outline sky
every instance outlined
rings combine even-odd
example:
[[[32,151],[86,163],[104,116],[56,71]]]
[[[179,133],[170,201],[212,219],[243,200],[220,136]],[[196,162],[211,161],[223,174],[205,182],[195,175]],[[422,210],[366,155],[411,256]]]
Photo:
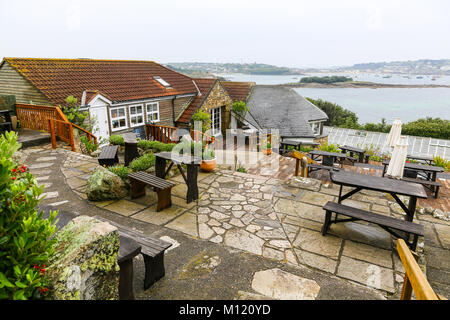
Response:
[[[263,63],[289,67],[309,67],[320,68],[352,65],[356,63],[426,59],[450,59],[450,0],[409,1],[397,0],[341,0],[337,1],[319,0],[270,0],[229,0],[223,1],[205,0],[128,0],[52,1],[0,0],[0,26],[2,33],[0,44],[0,57],[80,58],[150,60],[161,63],[178,62]]]

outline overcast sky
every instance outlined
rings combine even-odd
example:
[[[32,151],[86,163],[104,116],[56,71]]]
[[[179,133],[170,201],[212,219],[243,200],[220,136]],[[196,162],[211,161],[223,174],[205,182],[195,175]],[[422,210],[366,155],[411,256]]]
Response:
[[[0,57],[90,58],[151,60],[162,63],[191,61],[210,62],[257,62],[292,67],[320,67],[350,65],[363,62],[450,58],[450,0],[405,1],[401,0],[343,0],[337,1],[315,0],[269,0],[230,0],[224,1],[206,0],[179,0],[137,1],[133,0],[45,1],[0,0],[0,26],[1,30]]]

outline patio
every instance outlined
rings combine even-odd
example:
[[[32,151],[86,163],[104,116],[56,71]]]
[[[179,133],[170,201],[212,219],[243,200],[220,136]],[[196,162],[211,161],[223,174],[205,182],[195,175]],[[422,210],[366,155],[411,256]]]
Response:
[[[250,299],[260,296],[267,298],[284,298],[280,296],[273,297],[253,283],[260,272],[279,268],[290,274],[317,280],[319,287],[330,281],[337,281],[336,286],[349,285],[345,298],[352,295],[355,286],[373,293],[365,298],[388,298],[397,299],[402,286],[404,270],[394,248],[391,236],[378,227],[362,222],[349,222],[332,226],[328,235],[322,236],[320,232],[324,218],[322,207],[327,201],[335,201],[339,191],[338,187],[324,181],[312,179],[311,183],[303,184],[266,176],[242,173],[218,168],[211,174],[199,172],[198,182],[200,197],[199,202],[186,203],[186,186],[179,174],[169,180],[179,184],[172,189],[172,207],[156,213],[156,194],[149,189],[146,196],[133,200],[129,197],[119,200],[100,202],[87,202],[84,189],[91,172],[98,166],[97,159],[60,149],[51,151],[41,147],[34,152],[27,152],[25,157],[38,179],[47,185],[46,192],[50,197],[42,202],[74,209],[88,215],[100,214],[133,228],[177,243],[168,253],[166,276],[144,293],[139,283],[135,285],[136,295],[139,299],[179,297],[186,298],[187,291],[191,294],[200,278],[205,280],[215,278],[229,295],[237,293],[225,283],[239,288],[242,279],[221,267],[229,264],[228,259],[249,267],[241,272],[246,284],[239,294],[239,298]],[[430,281],[444,295],[448,295],[448,282],[443,275],[448,274],[450,223],[427,214],[418,213],[415,220],[425,226],[426,236],[419,240],[419,251],[424,251],[419,262],[430,274]],[[368,191],[354,195],[342,203],[398,218],[403,214],[392,200],[381,194]],[[54,176],[65,184],[50,183],[46,169],[51,165],[61,169],[60,177]],[[210,289],[210,295],[216,292],[217,296],[204,296],[197,294],[188,297],[203,299],[221,297],[217,289]],[[143,262],[136,259],[136,278],[141,277]],[[187,280],[191,289],[180,289],[181,281],[185,286]],[[286,274],[272,271],[283,279]],[[371,171],[353,166],[353,170]],[[198,248],[188,256],[191,247]],[[273,157],[264,156],[264,162]],[[51,189],[57,186],[60,193]],[[316,291],[314,298],[320,298]],[[61,163],[55,163],[57,157]]]

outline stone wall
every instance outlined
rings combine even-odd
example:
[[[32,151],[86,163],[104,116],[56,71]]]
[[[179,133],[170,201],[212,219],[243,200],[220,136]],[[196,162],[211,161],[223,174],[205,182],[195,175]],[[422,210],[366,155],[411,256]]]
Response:
[[[220,83],[216,81],[216,83],[210,92],[208,96],[201,106],[201,110],[210,113],[212,109],[222,107],[224,108],[221,111],[221,120],[222,134],[225,134],[225,130],[230,127],[231,117],[231,106],[233,102],[232,98],[228,94]]]
[[[109,224],[87,216],[80,216],[75,218],[57,233],[55,237],[57,241],[55,253],[50,260],[47,272],[50,281],[49,285],[50,299],[55,300],[105,300],[118,299],[119,271],[117,260],[119,249],[119,236],[117,228]]]

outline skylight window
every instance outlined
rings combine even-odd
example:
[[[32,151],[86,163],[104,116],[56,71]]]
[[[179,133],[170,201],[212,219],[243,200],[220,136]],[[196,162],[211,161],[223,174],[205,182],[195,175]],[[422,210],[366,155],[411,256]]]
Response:
[[[158,76],[156,76],[152,77],[162,85],[167,88],[170,88],[171,86],[170,84],[160,77]]]

